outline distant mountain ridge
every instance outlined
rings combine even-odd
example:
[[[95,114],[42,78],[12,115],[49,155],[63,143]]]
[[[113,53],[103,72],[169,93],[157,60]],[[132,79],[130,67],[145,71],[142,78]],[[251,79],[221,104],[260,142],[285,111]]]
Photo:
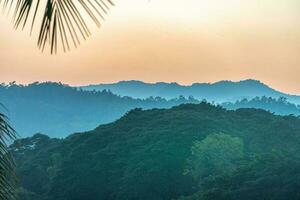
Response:
[[[0,110],[6,113],[10,119],[12,125],[21,137],[30,136],[38,132],[46,134],[52,137],[64,137],[72,133],[90,130],[101,124],[113,122],[131,110],[137,108],[147,109],[158,108],[170,108],[177,105],[189,103],[198,104],[202,102],[202,99],[197,99],[190,97],[176,96],[178,97],[167,100],[161,97],[151,97],[144,99],[139,99],[131,97],[121,97],[107,90],[99,91],[87,91],[72,87],[59,83],[46,82],[44,83],[33,83],[28,85],[4,84],[0,85],[0,102],[7,108]],[[236,101],[216,102],[213,104],[219,105],[227,109],[250,108],[257,108],[266,110],[279,115],[291,115],[300,116],[300,106],[289,102],[284,94],[277,98],[267,96],[251,98],[240,98]],[[173,84],[175,88],[177,84]],[[205,99],[210,99],[206,96]]]
[[[214,83],[195,83],[191,85],[187,86],[181,85],[177,83],[167,83],[163,82],[151,83],[147,83],[140,81],[133,80],[131,81],[121,81],[116,83],[108,84],[101,84],[84,86],[80,87],[84,90],[88,90],[90,91],[94,90],[98,91],[109,90],[113,93],[123,96],[127,96],[135,98],[147,98],[151,96],[158,96],[163,98],[170,99],[175,98],[181,95],[185,97],[192,96],[197,99],[205,99],[211,102],[213,101],[219,103],[231,101],[235,101],[244,98],[249,98],[260,97],[265,96],[274,98],[285,97],[289,101],[293,103],[300,104],[300,96],[287,94],[276,90],[257,80],[249,79],[237,82],[229,81],[221,81]]]
[[[75,132],[90,130],[101,124],[109,123],[119,118],[127,112],[135,108],[141,108],[145,109],[156,108],[169,108],[173,106],[185,103],[199,103],[200,101],[191,98],[187,99],[183,98],[175,98],[168,101],[162,98],[135,99],[128,97],[121,97],[108,91],[95,92],[85,91],[59,83],[48,82],[42,83],[37,82],[27,85],[18,85],[14,84],[6,85],[0,85],[0,111],[4,112],[10,119],[12,125],[21,137],[30,136],[39,132],[46,134],[52,137],[64,137]],[[6,109],[1,108],[2,103]]]

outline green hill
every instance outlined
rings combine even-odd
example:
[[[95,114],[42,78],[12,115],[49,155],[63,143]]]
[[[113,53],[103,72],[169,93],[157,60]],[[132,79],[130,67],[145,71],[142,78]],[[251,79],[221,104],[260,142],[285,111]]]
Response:
[[[253,200],[270,199],[274,200],[287,199],[295,200],[300,198],[299,188],[300,184],[300,119],[292,116],[277,116],[265,111],[256,109],[239,109],[235,111],[231,111],[205,103],[199,104],[186,104],[167,109],[156,109],[148,110],[134,109],[115,122],[100,126],[93,131],[74,134],[62,140],[54,139],[41,135],[16,141],[11,147],[17,163],[21,186],[19,190],[20,200],[62,200],[137,199],[149,200],[188,199],[234,199]]]

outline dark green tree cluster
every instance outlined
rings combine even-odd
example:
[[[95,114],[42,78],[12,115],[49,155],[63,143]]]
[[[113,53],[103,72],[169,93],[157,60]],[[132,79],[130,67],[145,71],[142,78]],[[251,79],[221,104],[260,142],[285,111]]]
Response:
[[[235,138],[229,135],[223,134],[211,134],[201,141],[196,141],[192,147],[191,151],[191,157],[189,160],[189,164],[186,173],[191,174],[194,178],[200,182],[213,175],[217,175],[234,171],[237,167],[239,163],[244,157],[244,152],[243,143],[240,138]]]
[[[193,199],[208,200],[229,199],[258,200],[265,199],[280,200],[284,199],[295,200],[299,199],[300,173],[300,119],[293,116],[277,116],[263,110],[251,109],[226,110],[219,106],[215,106],[205,103],[198,104],[185,104],[168,109],[156,109],[148,110],[134,109],[115,122],[100,126],[92,131],[74,134],[60,140],[41,135],[19,140],[10,147],[18,165],[17,171],[20,177],[20,200],[62,200],[137,199],[150,200]]]

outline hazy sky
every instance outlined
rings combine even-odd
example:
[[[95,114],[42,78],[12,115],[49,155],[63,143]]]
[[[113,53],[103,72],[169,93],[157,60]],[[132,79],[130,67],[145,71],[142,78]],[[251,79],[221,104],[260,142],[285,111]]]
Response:
[[[194,82],[214,82],[220,80],[237,80],[251,78],[260,80],[279,90],[287,92],[300,94],[300,0],[152,0],[118,0],[100,30],[95,29],[92,36],[79,47],[68,53],[61,53],[53,57],[47,52],[43,54],[36,48],[36,37],[29,37],[29,32],[13,31],[11,23],[4,17],[0,16],[0,82],[9,82],[14,80],[20,83],[27,83],[35,81],[59,81],[74,85],[135,79],[150,82],[162,81],[171,82],[178,82],[182,84],[190,84]]]

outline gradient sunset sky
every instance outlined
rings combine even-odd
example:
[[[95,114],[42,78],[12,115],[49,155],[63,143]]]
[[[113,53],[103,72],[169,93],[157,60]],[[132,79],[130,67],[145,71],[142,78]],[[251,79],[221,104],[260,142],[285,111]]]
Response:
[[[92,36],[78,48],[66,53],[51,56],[48,52],[42,53],[36,48],[36,37],[29,37],[28,31],[14,31],[11,22],[5,17],[0,15],[0,82],[9,82],[28,83],[36,81],[59,81],[73,85],[84,85],[92,83],[100,83],[115,82],[121,80],[142,80],[148,82],[164,81],[169,82],[177,82],[181,84],[190,84],[194,82],[212,82],[223,80],[257,79],[281,91],[300,95],[300,0],[152,0],[118,0],[100,30],[94,27]]]

